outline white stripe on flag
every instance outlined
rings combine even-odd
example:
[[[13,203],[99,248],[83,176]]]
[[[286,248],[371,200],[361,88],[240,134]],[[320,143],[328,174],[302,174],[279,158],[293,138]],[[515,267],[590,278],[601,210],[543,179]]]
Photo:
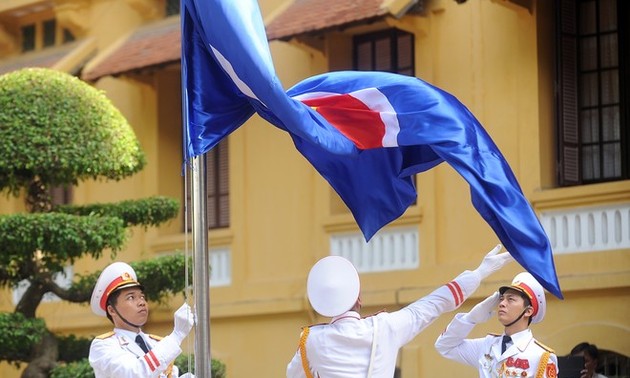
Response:
[[[209,45],[210,48],[217,59],[219,63],[240,91],[245,95],[262,103],[261,99],[258,99],[249,86],[239,78],[230,62],[216,49],[213,46]]]
[[[376,88],[367,88],[361,90],[349,93],[349,95],[359,100],[372,110],[379,113],[381,119],[385,126],[385,133],[382,140],[383,147],[398,147],[397,136],[400,131],[400,127],[398,121],[395,110],[385,95]]]
[[[338,96],[341,94],[330,92],[325,92],[318,91],[314,92],[308,92],[298,95],[291,97],[293,99],[299,101],[303,101],[315,98],[319,98],[333,96]]]

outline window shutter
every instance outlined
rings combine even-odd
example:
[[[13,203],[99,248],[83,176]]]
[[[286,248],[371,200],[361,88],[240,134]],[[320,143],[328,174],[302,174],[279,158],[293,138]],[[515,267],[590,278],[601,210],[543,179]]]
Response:
[[[353,40],[353,65],[354,69],[365,71],[383,71],[397,73],[412,76],[414,75],[414,41],[413,34],[393,28],[382,31],[355,36]]]
[[[220,147],[220,145],[216,145],[213,149],[206,153],[206,166],[207,200],[207,220],[209,229],[218,228],[218,221],[216,200],[217,196],[217,184],[218,180],[216,167],[217,163],[217,151]]]
[[[558,62],[559,82],[558,104],[559,108],[558,116],[559,120],[559,181],[561,186],[565,186],[578,184],[580,179],[578,111],[577,47],[576,8],[575,0],[561,0],[559,10],[559,26],[560,30],[558,42],[559,50]]]
[[[218,217],[218,227],[228,227],[230,223],[229,200],[229,188],[228,145],[227,140],[225,140],[218,152],[219,161],[217,166],[218,170],[218,174],[217,176],[219,180],[217,187],[218,191],[218,209],[217,213]]]
[[[229,227],[230,218],[229,207],[229,167],[228,140],[224,139],[212,149],[205,154],[206,164],[206,173],[207,215],[208,228],[212,229]],[[189,188],[186,193],[186,202],[189,210],[187,213],[187,223],[188,231],[192,230],[191,203],[191,189]]]
[[[206,154],[207,172],[208,218],[208,225],[210,229],[228,227],[229,225],[229,187],[228,164],[228,141],[226,138]]]
[[[414,55],[413,57],[414,49],[414,40],[412,34],[402,34],[398,36],[396,45],[397,49],[398,67],[398,73],[405,75],[412,76],[414,75]]]

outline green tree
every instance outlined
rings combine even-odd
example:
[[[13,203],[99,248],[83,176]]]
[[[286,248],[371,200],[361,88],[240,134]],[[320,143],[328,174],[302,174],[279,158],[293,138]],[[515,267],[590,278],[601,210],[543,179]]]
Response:
[[[28,286],[12,313],[0,313],[0,359],[18,366],[26,362],[23,378],[48,377],[60,361],[64,361],[73,375],[85,369],[85,361],[73,365],[73,361],[86,357],[89,340],[52,334],[47,328],[44,320],[36,318],[36,311],[46,294],[51,293],[66,301],[77,303],[88,303],[99,272],[75,278],[70,287],[62,287],[55,282],[55,277],[64,273],[64,268],[82,257],[100,258],[108,250],[111,258],[124,247],[130,228],[136,226],[147,227],[156,226],[175,217],[180,206],[174,199],[157,197],[106,204],[54,206],[51,196],[51,188],[74,186],[87,179],[119,180],[138,172],[145,166],[145,158],[135,134],[126,120],[101,91],[70,75],[53,70],[29,68],[0,75],[0,191],[10,196],[24,196],[28,212],[0,216],[0,287],[13,288],[19,283],[27,282]],[[184,277],[184,257],[180,255],[132,264],[137,271],[139,280],[150,276],[152,284],[146,288],[148,299],[154,301],[184,290],[184,279],[172,280],[173,276]]]

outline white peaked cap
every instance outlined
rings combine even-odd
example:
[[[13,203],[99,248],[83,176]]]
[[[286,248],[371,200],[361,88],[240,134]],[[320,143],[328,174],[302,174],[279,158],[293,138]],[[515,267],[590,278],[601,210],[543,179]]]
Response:
[[[123,262],[114,262],[105,268],[101,273],[98,279],[92,294],[90,303],[92,311],[99,316],[106,316],[107,300],[110,294],[117,290],[124,288],[138,286],[142,288],[144,287],[137,281],[137,277],[135,272],[131,266]]]
[[[322,316],[331,317],[338,316],[351,309],[358,299],[360,291],[360,282],[358,272],[350,261],[340,256],[327,256],[318,261],[310,270],[307,281],[307,293],[309,301],[314,310]]]
[[[534,311],[532,317],[532,323],[537,323],[543,320],[546,310],[546,301],[543,287],[541,285],[529,272],[523,272],[516,275],[510,285],[501,287],[498,291],[502,294],[508,289],[512,289],[520,292],[524,294],[529,298]]]

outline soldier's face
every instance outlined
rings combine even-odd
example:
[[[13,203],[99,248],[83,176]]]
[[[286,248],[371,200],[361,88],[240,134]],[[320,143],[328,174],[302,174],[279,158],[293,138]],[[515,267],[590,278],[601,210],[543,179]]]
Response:
[[[114,324],[117,328],[128,329],[134,331],[138,331],[120,319],[121,316],[131,323],[142,326],[147,322],[149,311],[144,293],[143,291],[136,287],[129,288],[121,289],[121,292],[116,301],[116,309],[120,315],[119,317],[114,310],[110,311]]]
[[[518,291],[510,289],[508,289],[500,296],[500,300],[497,313],[498,319],[503,325],[509,324],[519,317],[520,315],[526,307],[526,304],[524,299]]]

